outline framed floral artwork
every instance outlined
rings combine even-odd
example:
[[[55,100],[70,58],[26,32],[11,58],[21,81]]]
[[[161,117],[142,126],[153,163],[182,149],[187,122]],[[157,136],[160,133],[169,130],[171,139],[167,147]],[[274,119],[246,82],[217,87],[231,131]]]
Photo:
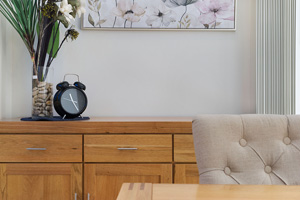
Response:
[[[112,30],[236,30],[236,0],[86,0],[86,11],[82,23],[82,28],[85,29]]]

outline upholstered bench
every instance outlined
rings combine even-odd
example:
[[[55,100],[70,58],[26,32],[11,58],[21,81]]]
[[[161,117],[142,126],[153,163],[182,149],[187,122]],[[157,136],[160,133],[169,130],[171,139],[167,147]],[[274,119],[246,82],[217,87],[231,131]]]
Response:
[[[253,114],[251,115],[202,115],[197,117],[193,122],[193,132],[196,156],[200,179],[200,184],[271,184],[300,185],[300,116],[294,115],[287,116],[283,115],[263,115]]]

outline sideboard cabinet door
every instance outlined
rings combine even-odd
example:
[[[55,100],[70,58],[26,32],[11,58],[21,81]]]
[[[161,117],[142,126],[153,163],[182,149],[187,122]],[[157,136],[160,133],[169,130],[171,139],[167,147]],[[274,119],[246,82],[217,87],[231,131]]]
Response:
[[[82,164],[0,164],[0,200],[70,200],[82,200]]]
[[[172,183],[172,164],[85,164],[84,171],[84,200],[115,200],[117,197],[123,183]]]
[[[175,173],[174,183],[177,184],[199,184],[199,175],[198,171],[197,164],[175,164]]]

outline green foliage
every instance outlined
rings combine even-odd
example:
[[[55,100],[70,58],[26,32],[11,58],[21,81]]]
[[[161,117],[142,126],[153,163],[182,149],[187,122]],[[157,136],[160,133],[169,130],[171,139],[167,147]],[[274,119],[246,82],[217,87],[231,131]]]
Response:
[[[69,24],[69,23],[65,17],[65,16],[60,13],[59,13],[57,17],[57,19],[66,27],[64,28],[68,28]]]
[[[25,44],[32,58],[34,55],[34,49],[35,31],[35,27],[37,23],[37,0],[0,0],[0,11],[18,33]]]
[[[59,30],[59,26],[58,22],[55,22],[55,25],[53,27],[50,39],[49,44],[47,51],[47,52],[50,56],[55,58],[58,55],[56,54],[55,56],[55,54],[57,51],[59,47],[59,34],[60,34]],[[53,46],[53,50],[52,48]]]
[[[56,13],[58,12],[59,8],[54,2],[48,2],[41,10],[42,14],[47,17],[50,18],[55,19],[56,17]]]
[[[0,0],[0,13],[4,16],[17,32],[25,44],[31,56],[34,66],[34,73],[37,74],[37,65],[44,65],[47,52],[49,55],[47,65],[48,68],[56,56],[61,47],[64,42],[69,36],[72,40],[78,38],[79,33],[72,28],[68,28],[70,25],[68,21],[70,17],[68,12],[60,13],[57,3],[61,3],[61,0],[53,0],[49,1],[43,0]],[[70,13],[75,19],[77,10],[82,10],[83,3],[78,0],[68,0],[68,4],[72,5],[72,12]],[[60,22],[69,30],[71,30],[68,35],[64,37],[63,41],[60,44],[59,37],[60,33],[59,30]],[[35,40],[36,36],[38,37],[37,44],[35,50]]]
[[[56,22],[55,23],[52,30],[51,36],[50,38],[48,47],[47,52],[50,56],[51,57],[55,58],[57,55],[56,56],[55,51],[56,53],[59,47],[59,37],[60,33],[59,28],[59,24],[60,23]],[[38,24],[37,24],[36,29],[38,35],[40,32]],[[54,42],[53,40],[54,37]],[[52,48],[53,45],[53,50]],[[52,49],[52,54],[51,52]]]
[[[80,35],[79,34],[75,29],[69,29],[67,32],[67,37],[71,38],[72,41],[78,39],[76,38]]]

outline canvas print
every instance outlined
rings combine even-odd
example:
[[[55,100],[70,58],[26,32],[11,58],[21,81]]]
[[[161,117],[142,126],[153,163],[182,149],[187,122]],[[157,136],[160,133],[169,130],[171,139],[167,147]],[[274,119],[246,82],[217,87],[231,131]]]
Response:
[[[86,0],[86,11],[82,22],[83,28],[112,29],[121,29],[125,30],[138,29],[209,29],[215,30],[220,29],[235,29],[235,18],[236,0]]]

